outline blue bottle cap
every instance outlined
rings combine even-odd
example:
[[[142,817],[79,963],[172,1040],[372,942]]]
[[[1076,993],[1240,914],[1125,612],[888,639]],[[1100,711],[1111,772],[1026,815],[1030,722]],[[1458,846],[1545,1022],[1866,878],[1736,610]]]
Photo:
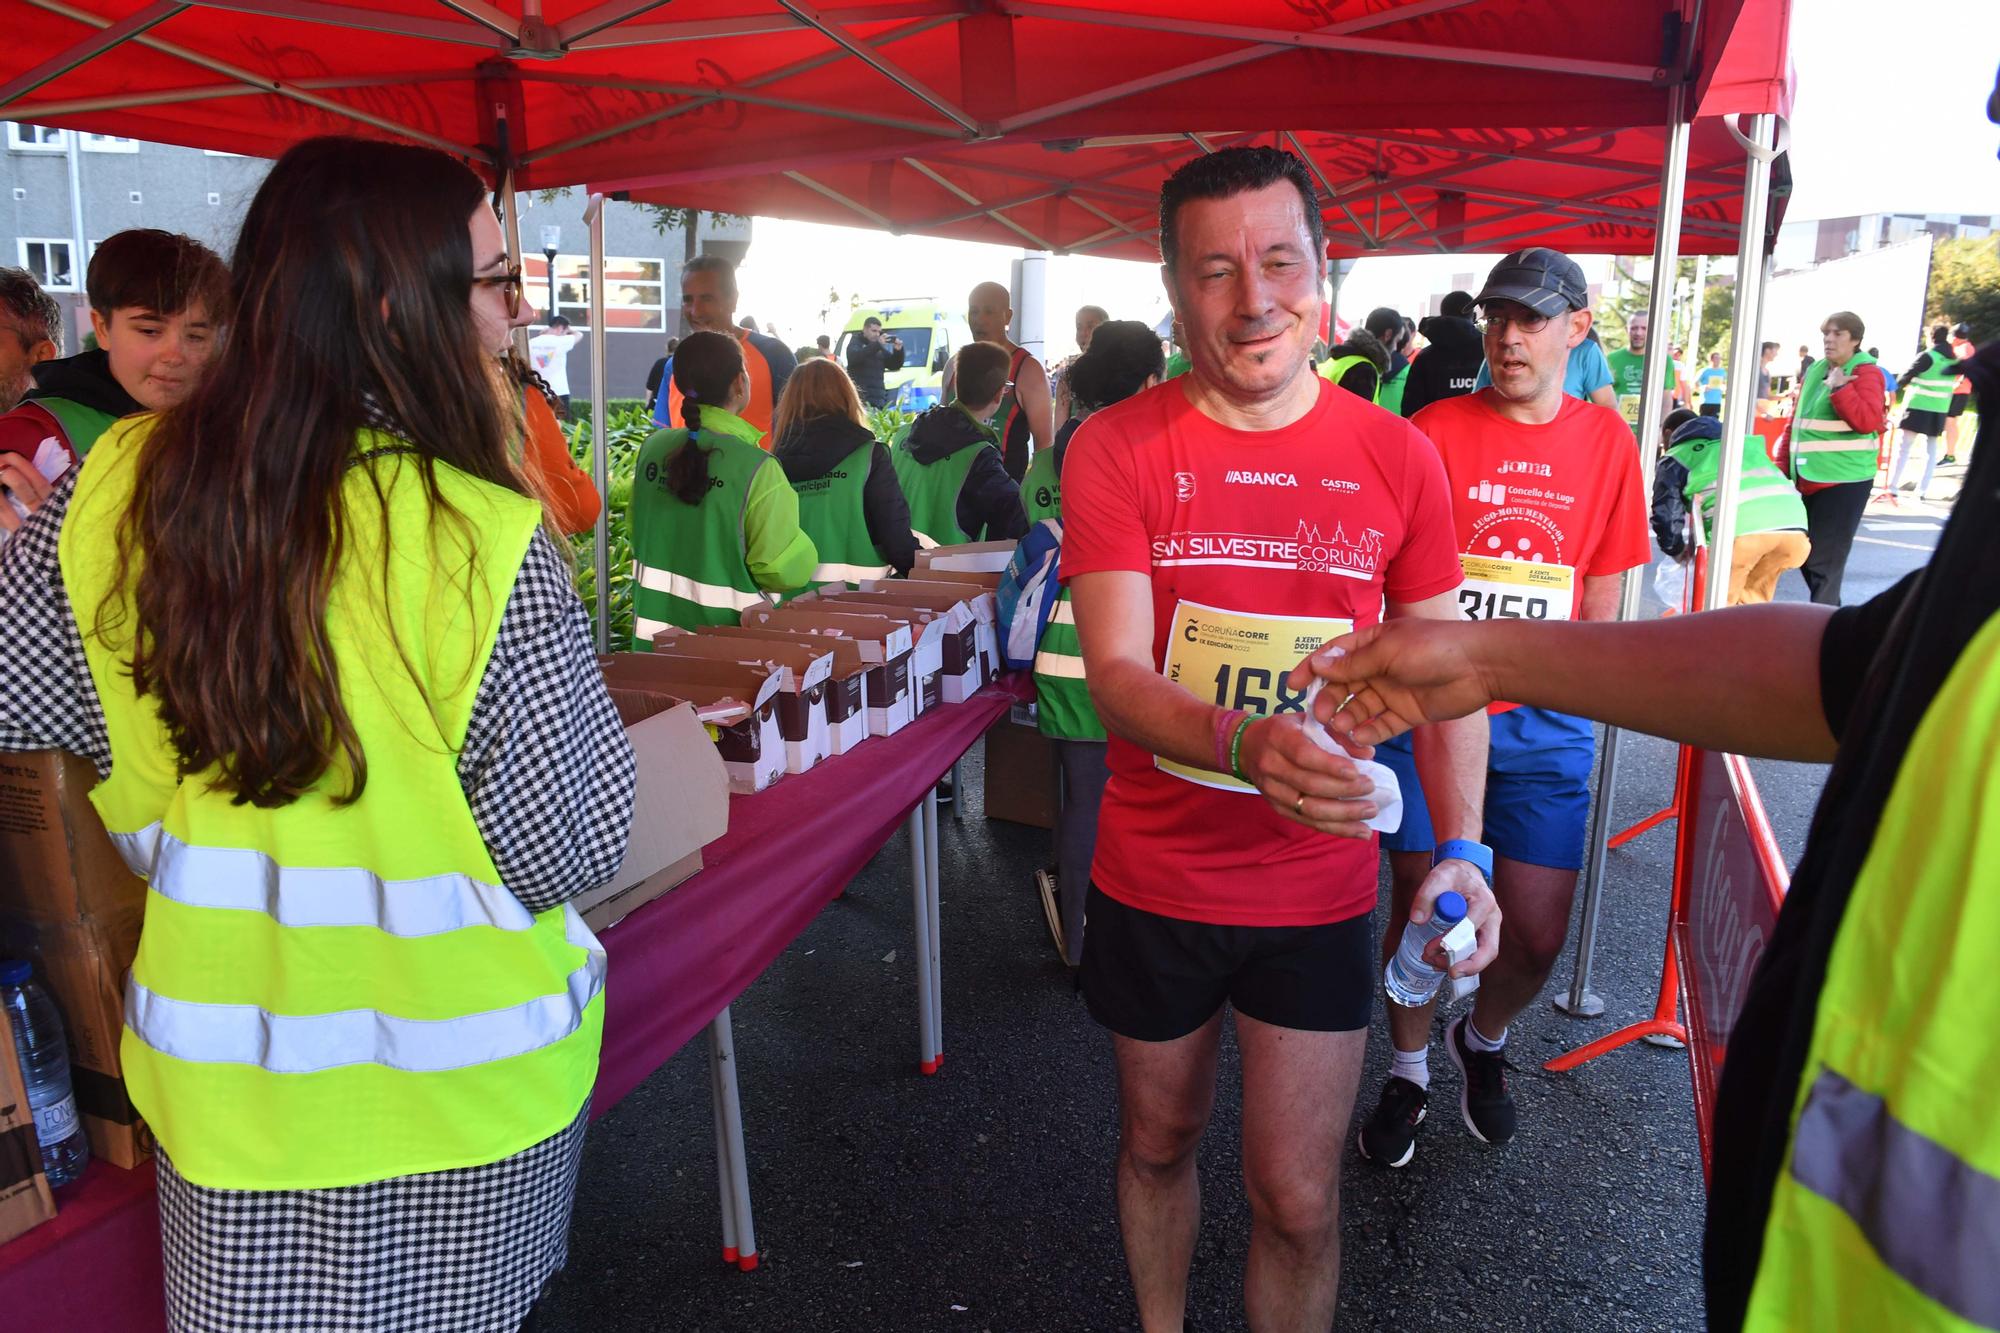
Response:
[[[32,977],[32,964],[23,958],[0,961],[0,984],[9,985],[18,985],[27,983]]]
[[[1440,894],[1433,905],[1433,919],[1445,923],[1447,927],[1454,926],[1467,915],[1467,905],[1462,895],[1454,891],[1447,891]]]

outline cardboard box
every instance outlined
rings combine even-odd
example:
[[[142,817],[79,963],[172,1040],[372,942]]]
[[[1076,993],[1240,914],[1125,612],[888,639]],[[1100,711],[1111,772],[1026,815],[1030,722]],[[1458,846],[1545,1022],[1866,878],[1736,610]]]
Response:
[[[653,655],[699,661],[760,665],[780,672],[782,677],[776,710],[785,755],[786,773],[804,773],[832,754],[827,712],[827,688],[833,665],[832,652],[803,646],[772,645],[752,646],[742,639],[705,639],[688,631],[671,627],[654,636]]]
[[[610,692],[634,752],[637,768],[635,816],[625,857],[611,880],[571,901],[589,926],[598,931],[609,927],[638,907],[659,897],[703,868],[702,848],[726,832],[728,820],[728,780],[724,764],[694,705],[662,693],[613,687]]]
[[[772,609],[750,608],[743,613],[744,626],[854,639],[872,668],[867,685],[867,710],[870,735],[892,735],[914,720],[917,702],[912,659],[916,639],[909,621],[816,610],[809,604]]]
[[[123,1029],[125,979],[137,950],[147,889],[114,848],[87,794],[97,781],[93,765],[72,755],[44,751],[0,755],[0,952],[31,956],[63,1018],[72,1053],[72,1080],[93,1154],[120,1167],[134,1168],[153,1154],[153,1138],[126,1093],[118,1051]]]
[[[1026,723],[1011,714],[997,722],[986,732],[984,809],[986,817],[1048,829],[1055,827],[1059,788],[1059,766],[1053,744],[1032,722]]]
[[[1016,540],[964,543],[919,549],[916,556],[916,565],[912,572],[912,577],[929,577],[926,570],[948,570],[997,574],[1004,573],[1018,545]]]
[[[0,1245],[54,1217],[56,1211],[49,1185],[43,1171],[39,1146],[9,1021],[0,1018]]]
[[[883,668],[870,666],[859,643],[850,639],[777,629],[730,626],[708,626],[698,632],[697,639],[745,642],[749,652],[756,653],[759,644],[769,647],[804,649],[810,654],[830,654],[831,670],[825,685],[825,707],[831,756],[847,753],[868,737],[868,677]]]
[[[997,598],[988,586],[941,581],[873,580],[862,583],[862,592],[879,594],[902,603],[943,611],[953,604],[962,604],[970,610],[974,619],[973,645],[976,651],[979,676],[975,689],[991,683],[1001,671],[998,643]],[[950,681],[953,671],[949,657],[946,663],[946,681]],[[945,696],[948,702],[957,702],[948,690]]]
[[[939,700],[948,703],[962,702],[987,682],[983,678],[983,658],[978,647],[977,620],[970,604],[964,600],[952,601],[930,596],[938,605],[928,606],[891,593],[863,592],[844,592],[819,600],[828,606],[896,616],[903,615],[926,622],[927,629],[936,629],[940,647]]]
[[[730,791],[749,795],[774,783],[785,772],[785,752],[777,718],[776,700],[784,673],[749,664],[676,659],[653,653],[628,653],[599,658],[607,681],[612,687],[656,692],[695,704],[698,711],[706,705],[746,705],[749,711],[739,719],[723,721],[712,716],[706,722],[726,768]]]

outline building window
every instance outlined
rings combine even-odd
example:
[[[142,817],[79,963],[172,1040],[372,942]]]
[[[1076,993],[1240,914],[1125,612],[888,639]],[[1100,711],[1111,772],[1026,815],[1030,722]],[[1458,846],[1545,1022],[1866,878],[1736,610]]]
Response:
[[[57,128],[14,122],[8,124],[8,147],[14,150],[56,152],[66,151],[66,131]],[[84,151],[119,153],[137,153],[139,144],[135,139],[82,132],[79,142]]]
[[[52,291],[74,291],[79,289],[73,261],[72,243],[67,239],[21,238],[18,242],[19,265],[31,274],[41,286]]]
[[[137,153],[139,145],[135,139],[86,133],[80,135],[80,145],[84,151],[118,153]]]
[[[607,332],[662,331],[665,326],[663,261],[658,259],[608,257],[605,262],[605,316]],[[573,329],[588,329],[590,296],[587,256],[558,255],[555,262],[555,310],[569,319]],[[526,299],[547,317],[549,302],[547,263],[542,256],[523,256]]]

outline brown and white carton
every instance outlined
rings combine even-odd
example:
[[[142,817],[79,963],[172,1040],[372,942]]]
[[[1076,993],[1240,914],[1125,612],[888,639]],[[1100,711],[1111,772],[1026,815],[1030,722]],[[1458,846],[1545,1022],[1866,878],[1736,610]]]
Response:
[[[774,629],[852,639],[859,645],[865,659],[873,667],[867,688],[868,729],[871,735],[886,736],[901,730],[916,717],[916,681],[911,662],[916,639],[909,621],[877,616],[847,614],[816,610],[809,603],[804,606],[789,605],[781,608],[749,608],[741,619],[745,627]]]
[[[901,603],[943,611],[954,605],[964,605],[973,615],[972,640],[979,675],[973,690],[991,683],[1001,669],[997,639],[997,599],[993,591],[985,586],[940,581],[873,580],[862,583],[861,591],[880,595]],[[947,649],[946,678],[948,686],[953,674],[953,665]],[[955,697],[948,687],[945,696],[947,702],[958,702],[963,696]]]
[[[0,1019],[0,1245],[54,1217],[56,1213],[51,1191],[44,1173],[38,1141],[10,1024]]]
[[[834,659],[830,650],[776,644],[752,646],[743,640],[709,638],[672,626],[654,636],[653,654],[732,663],[762,663],[782,670],[783,678],[777,700],[777,713],[788,773],[804,773],[831,754],[831,741],[827,713],[827,695]]]
[[[977,619],[967,601],[869,591],[865,592],[842,592],[819,599],[831,607],[852,607],[874,613],[920,617],[937,624],[941,651],[938,698],[945,703],[962,702],[983,685],[983,658],[978,648]]]
[[[881,666],[872,666],[865,658],[862,644],[852,639],[763,627],[705,626],[694,636],[699,640],[739,642],[746,645],[744,651],[753,657],[763,648],[803,650],[808,656],[829,655],[832,665],[825,686],[825,708],[830,754],[837,756],[848,752],[869,736],[867,707],[869,675],[885,671]]]
[[[975,614],[980,616],[978,639],[982,656],[986,659],[992,676],[997,676],[1003,670],[998,645],[997,600],[993,595],[1002,579],[1002,573],[929,568],[914,570],[912,579],[902,581],[905,587],[929,589],[938,587],[961,588],[972,587],[989,595],[983,601],[975,603]]]
[[[908,625],[912,634],[911,677],[914,717],[919,717],[943,703],[945,627],[937,614],[921,608],[875,602],[849,600],[851,594],[844,592],[836,595],[819,596],[795,603],[803,608],[821,608],[835,613],[877,616]]]
[[[761,791],[785,772],[785,752],[777,718],[776,702],[784,672],[749,664],[674,659],[651,653],[624,653],[600,658],[607,682],[614,687],[654,691],[679,698],[697,706],[742,703],[750,710],[742,719],[725,725],[712,723],[709,728],[728,774],[730,791],[745,794]]]
[[[954,544],[918,549],[913,577],[928,577],[924,570],[945,570],[999,574],[1004,573],[1018,545],[1017,541],[1006,540]]]
[[[123,1028],[125,978],[135,956],[145,909],[146,887],[115,850],[88,794],[97,781],[94,766],[66,753],[41,751],[0,755],[0,955],[31,957],[63,1018],[72,1053],[72,1082],[93,1154],[120,1167],[136,1167],[153,1153],[153,1137],[127,1096],[118,1050]]]

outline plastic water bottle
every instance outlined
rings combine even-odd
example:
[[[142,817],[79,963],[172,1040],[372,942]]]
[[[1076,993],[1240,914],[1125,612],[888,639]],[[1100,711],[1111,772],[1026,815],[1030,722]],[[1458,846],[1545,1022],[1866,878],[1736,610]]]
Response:
[[[68,1053],[62,1021],[52,1000],[31,978],[32,968],[26,960],[0,961],[0,1004],[7,1011],[41,1151],[44,1170],[51,1188],[67,1185],[80,1178],[89,1159],[88,1144],[72,1089]]]
[[[1384,968],[1384,984],[1389,1000],[1406,1007],[1419,1007],[1429,1002],[1445,979],[1446,973],[1423,960],[1423,952],[1430,941],[1447,933],[1467,915],[1467,905],[1461,894],[1447,890],[1436,898],[1430,919],[1423,923],[1407,922],[1397,951]]]

